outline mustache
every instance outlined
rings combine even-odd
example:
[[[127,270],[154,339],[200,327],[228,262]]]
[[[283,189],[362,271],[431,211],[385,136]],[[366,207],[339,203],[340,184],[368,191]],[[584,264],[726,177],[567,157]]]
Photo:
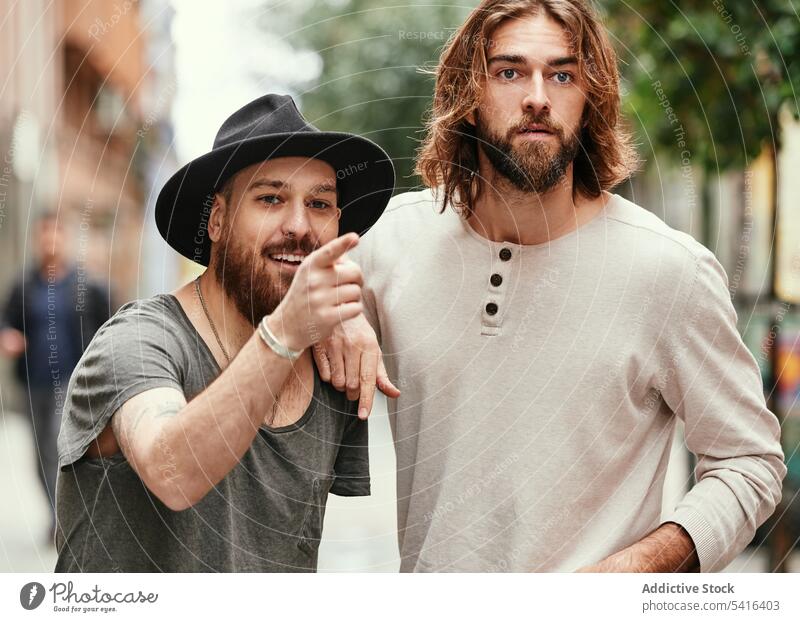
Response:
[[[524,117],[509,133],[511,135],[516,135],[524,129],[530,124],[535,124],[542,125],[544,129],[562,138],[563,138],[563,129],[559,126],[555,124],[548,114],[538,114]]]
[[[269,245],[264,247],[261,252],[262,257],[266,258],[272,254],[309,254],[320,248],[320,243],[314,240],[308,235],[296,241],[287,240],[282,243]]]

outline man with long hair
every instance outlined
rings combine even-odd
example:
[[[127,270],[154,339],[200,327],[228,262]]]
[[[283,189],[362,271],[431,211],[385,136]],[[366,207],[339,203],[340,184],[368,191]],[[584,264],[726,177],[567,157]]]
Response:
[[[622,124],[616,56],[601,23],[588,4],[580,0],[485,0],[474,10],[442,51],[427,134],[418,156],[418,170],[428,189],[397,195],[355,255],[365,273],[364,309],[377,336],[359,318],[335,329],[330,341],[316,352],[324,375],[355,397],[360,377],[375,377],[375,366],[357,357],[377,337],[386,358],[386,368],[403,394],[389,404],[397,457],[398,524],[402,570],[664,571],[722,570],[747,544],[778,503],[785,471],[777,418],[766,408],[757,364],[740,340],[723,270],[709,250],[611,190],[636,171],[637,163],[631,141]],[[675,507],[662,507],[663,484],[677,419],[684,421],[687,447],[697,456],[696,483]]]

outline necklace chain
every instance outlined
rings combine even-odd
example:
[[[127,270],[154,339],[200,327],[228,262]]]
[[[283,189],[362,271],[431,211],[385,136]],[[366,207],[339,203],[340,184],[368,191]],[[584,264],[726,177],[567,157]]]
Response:
[[[223,344],[208,310],[202,295],[199,279],[199,276],[194,281],[195,285],[195,289],[203,310],[218,344],[229,365],[231,360]]]

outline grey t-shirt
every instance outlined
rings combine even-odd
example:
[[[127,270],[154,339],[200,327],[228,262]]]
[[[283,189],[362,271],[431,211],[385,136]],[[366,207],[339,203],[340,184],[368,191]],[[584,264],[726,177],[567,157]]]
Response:
[[[321,380],[315,367],[313,400],[298,422],[281,428],[262,427],[237,466],[196,505],[182,512],[171,511],[150,492],[122,455],[96,459],[83,457],[91,442],[123,403],[138,393],[157,387],[173,387],[183,392],[188,402],[205,389],[221,371],[174,295],[160,295],[124,305],[97,333],[73,373],[65,402],[59,442],[59,473],[57,489],[57,571],[147,571],[236,571],[314,571],[328,493],[349,496],[369,495],[368,425],[356,417],[356,404]]]

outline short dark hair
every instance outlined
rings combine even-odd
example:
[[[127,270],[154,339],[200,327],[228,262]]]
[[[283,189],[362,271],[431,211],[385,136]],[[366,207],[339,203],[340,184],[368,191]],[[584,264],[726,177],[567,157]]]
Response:
[[[68,228],[71,218],[69,213],[65,210],[57,211],[50,209],[40,212],[35,215],[30,229],[33,235],[38,235],[40,232],[51,229],[63,232]]]
[[[230,203],[232,196],[234,180],[236,172],[225,179],[215,192],[221,195],[225,199],[226,205]]]
[[[39,212],[36,216],[34,222],[37,226],[45,224],[51,221],[57,223],[64,219],[59,219],[59,215],[56,211],[50,210],[44,210],[46,211]]]

